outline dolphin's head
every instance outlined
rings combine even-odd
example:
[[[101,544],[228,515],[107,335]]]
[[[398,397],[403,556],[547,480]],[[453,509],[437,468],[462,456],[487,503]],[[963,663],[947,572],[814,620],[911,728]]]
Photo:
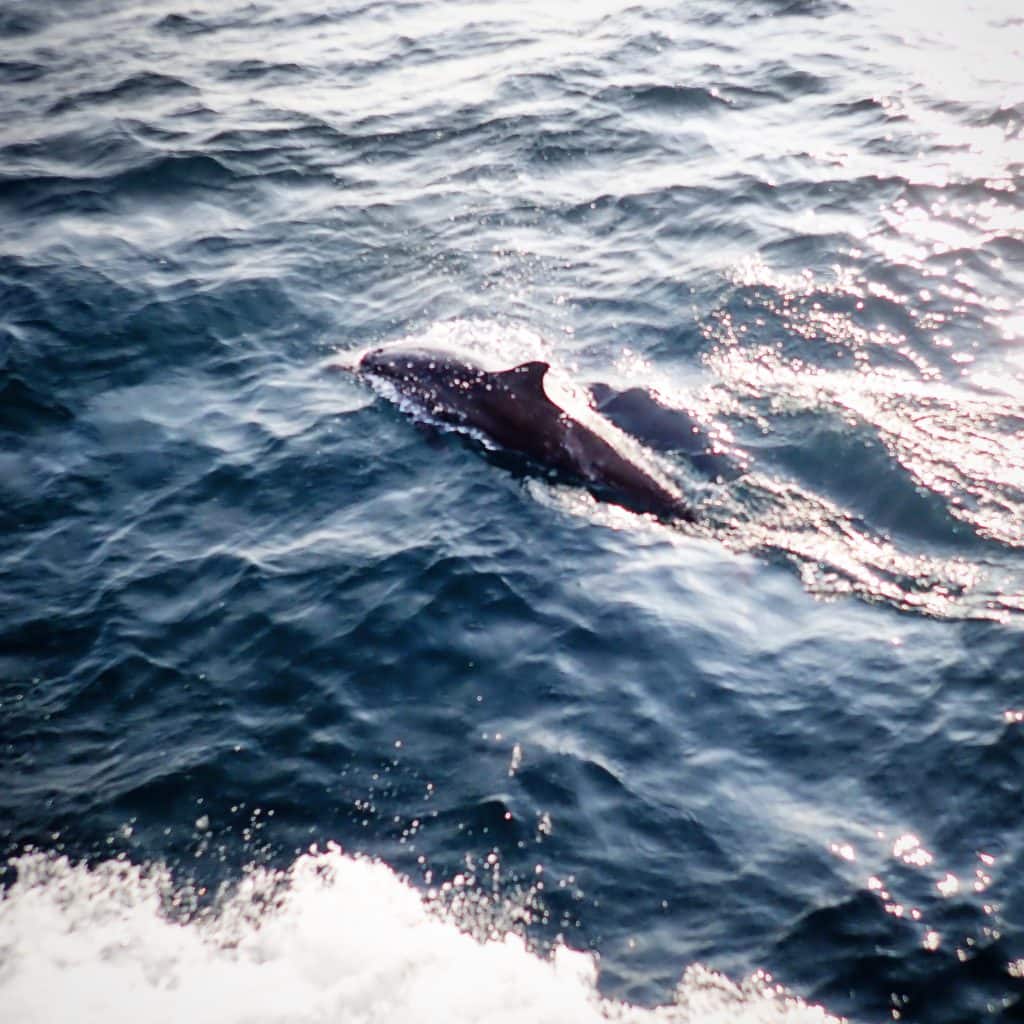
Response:
[[[392,345],[369,350],[363,354],[358,365],[360,371],[388,383],[400,393],[425,407],[432,415],[462,423],[472,418],[471,411],[478,402],[482,390],[488,379],[486,372],[472,361],[437,349]]]
[[[397,382],[413,380],[421,381],[436,377],[447,361],[444,355],[424,349],[406,348],[394,346],[385,346],[367,351],[359,361],[359,370]]]
[[[482,369],[471,362],[436,349],[395,346],[385,346],[367,351],[359,360],[359,370],[391,382],[401,390],[408,391],[444,393],[466,391],[486,375]]]
[[[398,350],[386,348],[374,348],[365,352],[359,360],[358,365],[360,370],[374,375],[390,379],[400,376],[402,359],[400,358],[401,354]]]

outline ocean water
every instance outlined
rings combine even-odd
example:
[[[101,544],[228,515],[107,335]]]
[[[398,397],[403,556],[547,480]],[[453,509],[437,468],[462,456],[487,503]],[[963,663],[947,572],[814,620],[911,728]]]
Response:
[[[34,3],[8,0],[0,19],[0,1021],[343,1021],[1010,1022],[1024,1019],[1024,19],[1011,0],[846,4],[829,0],[705,0],[684,4],[488,2]],[[679,450],[652,454],[692,500],[699,522],[675,527],[618,508],[422,420],[353,374],[327,372],[374,344],[458,346],[505,365],[542,357],[565,387],[640,388],[693,416],[727,471],[716,475]]]

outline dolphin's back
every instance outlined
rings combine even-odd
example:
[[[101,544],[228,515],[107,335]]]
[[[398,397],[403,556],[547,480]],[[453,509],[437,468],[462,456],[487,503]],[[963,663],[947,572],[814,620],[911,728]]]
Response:
[[[632,510],[668,518],[692,520],[692,512],[680,492],[599,431],[569,413],[551,400],[543,384],[550,364],[533,360],[499,372],[487,371],[474,362],[449,353],[395,346],[372,350],[360,359],[360,369],[390,381],[400,392],[422,404],[431,415],[454,424],[475,429],[505,449],[525,455],[537,463],[581,480],[599,497],[612,500]]]

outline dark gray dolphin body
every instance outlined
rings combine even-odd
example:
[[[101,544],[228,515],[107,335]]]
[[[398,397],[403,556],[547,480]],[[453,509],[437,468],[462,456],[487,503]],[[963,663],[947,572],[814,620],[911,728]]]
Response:
[[[622,446],[614,444],[614,427],[607,437],[554,403],[543,388],[549,363],[534,360],[501,372],[489,372],[471,361],[441,350],[393,347],[370,350],[360,359],[359,370],[385,380],[438,420],[475,430],[507,451],[519,453],[543,467],[583,483],[596,496],[638,512],[654,514],[662,518],[692,521],[695,516],[685,499],[669,480],[660,479],[653,468],[645,467]]]
[[[735,451],[728,453],[711,438],[701,421],[683,409],[663,404],[647,390],[639,387],[618,391],[602,383],[594,383],[589,388],[596,409],[621,429],[640,440],[648,447],[660,452],[680,453],[703,474],[713,480],[734,480],[742,473],[743,467],[737,460]]]

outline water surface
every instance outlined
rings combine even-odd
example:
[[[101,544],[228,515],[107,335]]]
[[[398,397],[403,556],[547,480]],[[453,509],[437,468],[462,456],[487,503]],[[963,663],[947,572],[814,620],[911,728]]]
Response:
[[[1013,1021],[1024,1007],[1022,613],[1024,609],[1024,140],[1024,23],[1014,3],[957,1],[925,8],[772,0],[671,5],[484,3],[133,5],[87,0],[71,9],[15,3],[0,14],[0,404],[0,844],[9,858],[0,910],[0,1018],[22,1021],[139,1019],[320,1020],[814,1020]],[[660,456],[701,513],[694,529],[671,529],[501,461],[455,433],[426,429],[356,377],[325,372],[329,363],[388,342],[458,345],[507,364],[543,357],[566,383],[642,387],[695,416],[737,469],[713,480],[680,453]]]

